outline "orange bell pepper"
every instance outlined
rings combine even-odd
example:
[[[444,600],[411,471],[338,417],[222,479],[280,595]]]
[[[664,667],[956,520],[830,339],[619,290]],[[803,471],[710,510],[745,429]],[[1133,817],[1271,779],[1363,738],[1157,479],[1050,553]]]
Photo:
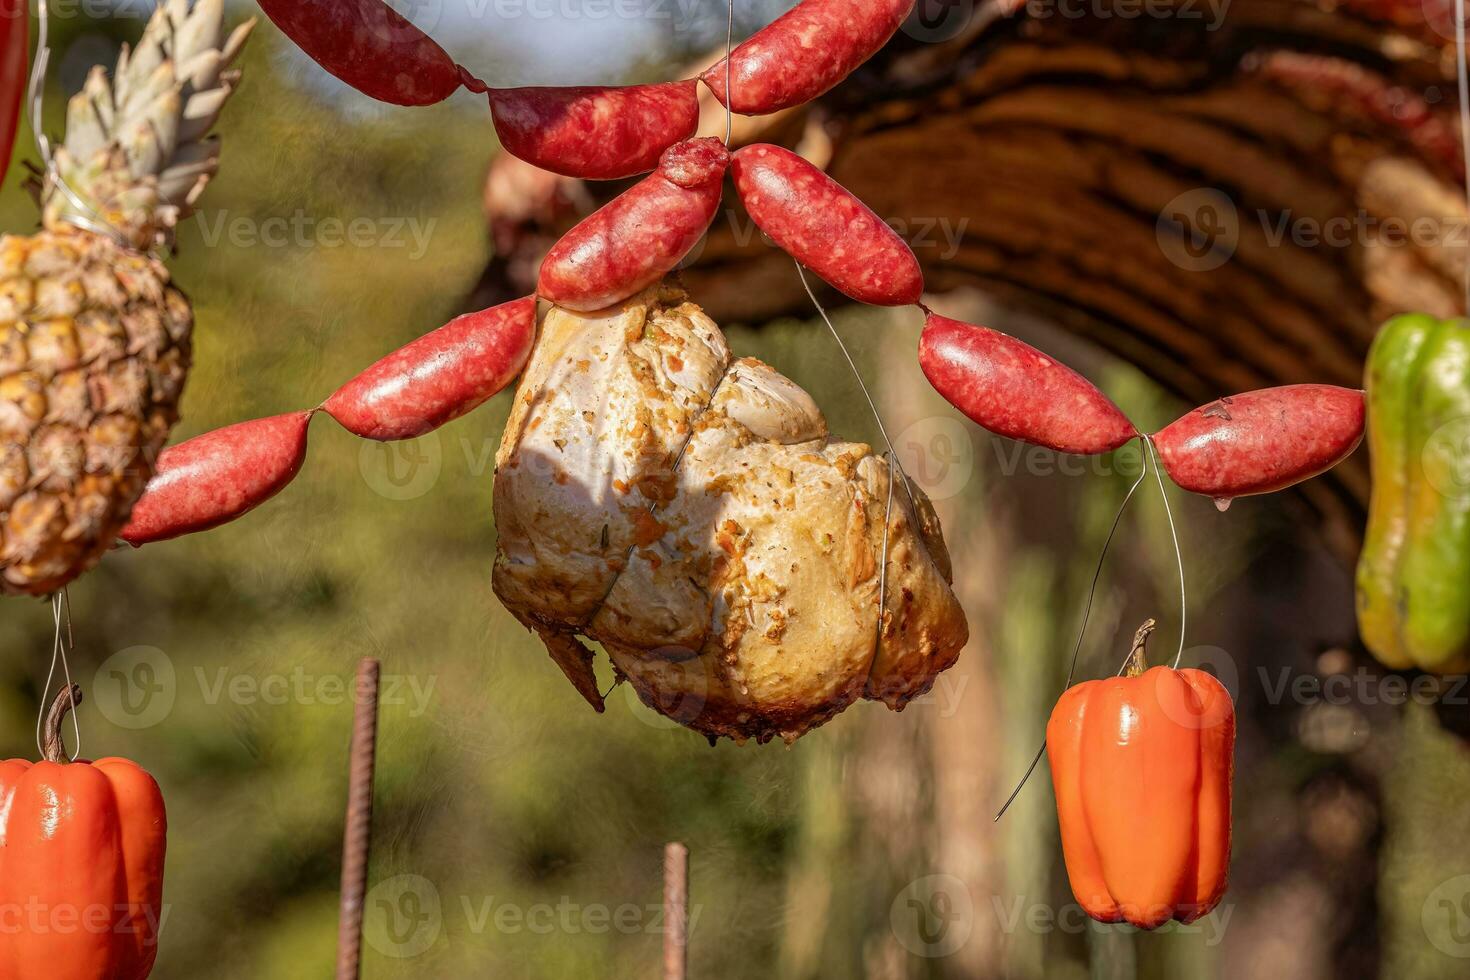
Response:
[[[4,180],[11,155],[26,81],[28,57],[28,28],[29,0],[0,0],[0,184]]]
[[[1174,918],[1188,924],[1213,910],[1225,892],[1231,843],[1231,793],[1235,720],[1230,694],[1212,675],[1193,669],[1147,668],[1144,646],[1155,625],[1151,619],[1139,630],[1123,677],[1079,684],[1064,692],[1048,721],[1047,742],[1067,871],[1075,898],[1093,919],[1152,929]]]
[[[61,722],[81,691],[74,687],[59,694],[46,721],[43,761],[33,765],[25,760],[0,761],[0,977],[64,980],[145,980],[154,965],[161,922],[166,819],[162,796],[154,779],[132,762],[114,758],[68,763],[61,740]]]

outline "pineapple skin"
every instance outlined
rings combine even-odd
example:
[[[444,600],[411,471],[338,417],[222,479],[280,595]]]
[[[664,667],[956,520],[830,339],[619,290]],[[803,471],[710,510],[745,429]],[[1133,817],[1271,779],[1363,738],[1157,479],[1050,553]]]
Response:
[[[62,227],[28,237],[0,236],[0,594],[42,596],[55,592],[99,562],[127,521],[174,423],[190,363],[193,310],[160,262],[87,231]]]

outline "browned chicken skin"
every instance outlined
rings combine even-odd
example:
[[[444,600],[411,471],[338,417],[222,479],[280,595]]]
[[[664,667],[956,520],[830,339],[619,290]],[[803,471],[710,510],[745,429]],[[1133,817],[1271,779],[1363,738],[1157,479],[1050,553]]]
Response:
[[[663,285],[598,314],[579,314],[554,308],[545,316],[497,457],[494,508],[499,537],[493,587],[511,612],[541,635],[553,657],[588,701],[602,709],[589,652],[575,636],[597,640],[648,706],[709,737],[795,739],[863,696],[898,708],[930,688],[937,674],[953,664],[968,637],[967,620],[950,588],[949,560],[934,511],[917,487],[910,493],[869,446],[833,439],[819,410],[805,391],[760,361],[733,358],[718,327],[679,291]],[[885,511],[889,516],[886,584],[882,574]],[[881,598],[884,614],[881,641],[877,621]]]

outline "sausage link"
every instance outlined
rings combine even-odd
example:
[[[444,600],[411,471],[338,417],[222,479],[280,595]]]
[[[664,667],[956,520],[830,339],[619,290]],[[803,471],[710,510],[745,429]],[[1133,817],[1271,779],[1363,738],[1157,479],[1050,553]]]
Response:
[[[20,113],[22,95],[25,89],[29,44],[29,0],[0,0],[0,183],[4,180],[11,156]]]
[[[564,308],[586,312],[602,309],[637,293],[673,269],[696,246],[712,221],[721,202],[723,177],[731,158],[719,139],[708,137],[679,142],[664,152],[657,171],[578,224],[553,246],[540,268],[538,294]]]
[[[596,180],[619,179],[654,170],[663,152],[675,143],[693,136],[700,120],[696,80],[626,87],[531,87],[489,90],[489,98],[494,124],[505,151],[540,168],[569,177]]]
[[[933,387],[968,418],[995,434],[1044,446],[1063,453],[1091,455],[1113,451],[1139,435],[1133,424],[1109,398],[1080,374],[1028,344],[993,329],[972,325],[929,313],[918,347],[920,366]]]
[[[388,355],[345,384],[326,401],[322,408],[347,430],[363,438],[385,441],[415,438],[469,412],[503,389],[523,369],[533,346],[536,329],[536,302],[533,296],[460,317]]]
[[[241,423],[206,433],[162,451],[155,472],[120,537],[134,547],[210,529],[237,519],[274,496],[297,475],[305,459],[307,428],[313,412],[298,412]]]
[[[923,276],[914,253],[898,234],[857,198],[814,165],[789,150],[769,144],[751,144],[733,154],[732,173],[738,193],[751,218],[775,243],[835,288],[858,302],[884,306],[917,304],[923,293]]]
[[[1280,490],[1320,474],[1340,462],[1356,448],[1364,435],[1365,401],[1361,390],[1316,384],[1305,384],[1258,390],[1223,398],[1190,412],[1152,437],[1165,470],[1182,489],[1212,497],[1222,504],[1236,497]]]
[[[892,37],[914,6],[914,0],[805,0],[733,50],[728,67],[724,58],[701,76],[720,102],[735,112],[750,115],[768,114],[806,103],[830,90],[881,48]],[[734,94],[733,104],[726,99],[727,71]]]
[[[461,71],[440,45],[381,0],[259,0],[262,10],[293,42],[328,72],[359,91],[379,101],[406,106],[422,106],[441,102],[462,86]]]

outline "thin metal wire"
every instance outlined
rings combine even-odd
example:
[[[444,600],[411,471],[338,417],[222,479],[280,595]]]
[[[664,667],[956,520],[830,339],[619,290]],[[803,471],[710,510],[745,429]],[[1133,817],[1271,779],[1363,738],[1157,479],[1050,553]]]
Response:
[[[131,249],[131,243],[124,233],[106,220],[93,205],[82,199],[61,173],[56,164],[50,141],[43,131],[43,117],[45,82],[49,66],[51,51],[49,44],[49,0],[38,0],[37,50],[28,84],[27,100],[29,107],[32,135],[41,159],[46,180],[55,186],[74,207],[91,215],[69,213],[61,216],[61,220],[87,231],[109,238],[124,248]]]
[[[30,109],[32,134],[48,174],[52,167],[52,157],[49,141],[42,128],[42,114],[45,80],[50,56],[49,39],[49,0],[38,0],[38,18],[37,47],[28,86],[28,102]]]
[[[35,735],[38,757],[44,757],[44,749],[42,733],[47,707],[47,700],[54,677],[59,647],[62,641],[61,624],[61,612],[57,594],[52,596],[52,606],[54,625],[53,650],[46,680],[41,690],[40,705],[35,728]]]
[[[735,0],[728,0],[727,40],[726,45],[725,68],[725,103],[726,130],[724,143],[727,148],[731,143],[733,135],[733,111],[731,107],[733,101],[732,78],[734,17]]]
[[[1114,518],[1100,553],[1090,585],[1082,619],[1063,690],[1071,687],[1100,577],[1109,549],[1130,501],[1147,476],[1149,468],[1149,458],[1146,452],[1140,452],[1142,471],[1129,489]],[[1032,776],[1047,748],[1045,738],[1022,778],[995,817],[993,822],[998,822],[1005,814]]]
[[[45,750],[43,743],[42,732],[50,700],[49,696],[58,658],[61,662],[68,691],[74,691],[69,670],[67,648],[75,649],[68,591],[64,590],[51,596],[54,630],[52,657],[43,689],[36,727],[36,744],[40,758],[44,758]],[[76,702],[73,697],[71,715],[74,727],[74,751],[68,757],[72,762],[81,755],[81,739]],[[66,630],[63,635],[63,622]]]
[[[1178,669],[1182,659],[1187,629],[1187,596],[1184,567],[1178,534],[1172,510],[1162,478],[1162,467],[1155,454],[1156,450],[1151,437],[1145,435],[1144,440],[1146,450],[1154,464],[1154,472],[1165,509],[1174,546],[1179,574],[1180,596],[1180,628],[1178,649],[1172,665],[1174,669]]]
[[[890,540],[891,515],[895,474],[898,464],[896,457],[891,452],[885,455],[889,463],[888,472],[888,484],[883,525],[883,544],[881,554],[878,610],[876,624],[876,638],[872,663],[876,664],[878,656],[882,649],[884,618],[886,608],[888,560]]]
[[[904,476],[902,483],[912,506],[917,510],[917,503],[913,497],[913,493],[875,401],[846,345],[826,310],[815,294],[805,274],[805,270],[800,263],[793,261],[805,290],[841,351],[866,400],[887,448],[887,452]]]
[[[885,511],[877,628],[874,663],[876,663],[876,653],[881,650],[884,614],[886,610],[887,572],[893,490],[895,471],[903,477],[902,484],[916,515],[918,510],[908,479],[889,436],[875,401],[846,345],[826,310],[815,294],[800,263],[794,262],[799,277],[805,290],[841,351],[868,404],[887,448],[885,456],[889,464],[889,481]]]
[[[1466,49],[1465,0],[1455,0],[1457,73],[1459,112],[1461,127],[1462,166],[1464,177],[1467,206],[1470,206],[1470,74],[1466,62]],[[1464,265],[1464,288],[1467,314],[1470,314],[1470,256],[1467,256]]]

